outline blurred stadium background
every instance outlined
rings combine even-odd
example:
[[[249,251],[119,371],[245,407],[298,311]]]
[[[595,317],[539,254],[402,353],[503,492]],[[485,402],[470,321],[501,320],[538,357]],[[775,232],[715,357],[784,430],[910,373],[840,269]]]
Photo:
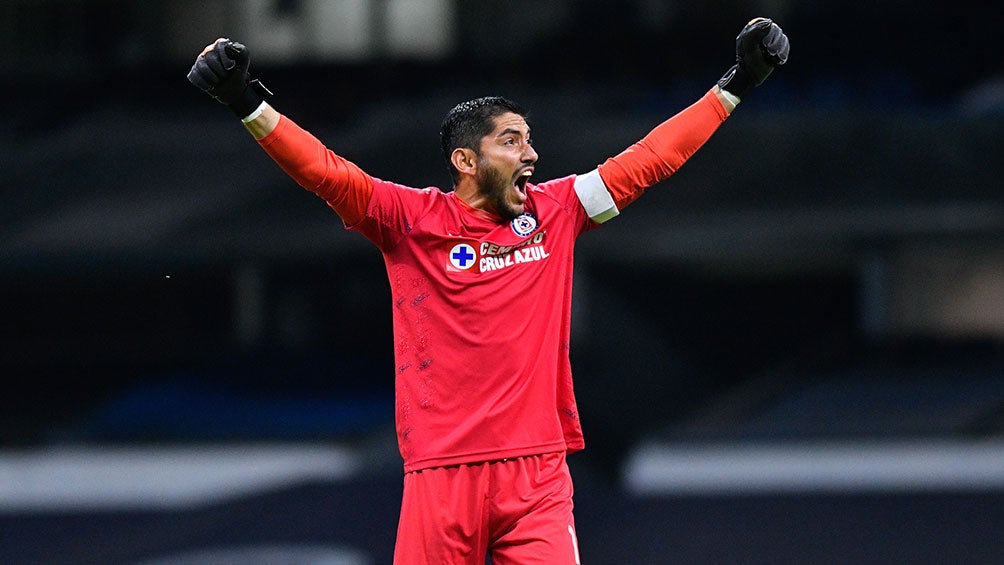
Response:
[[[454,103],[492,92],[529,106],[542,179],[590,169],[705,92],[732,62],[734,34],[753,15],[771,15],[784,26],[793,46],[791,62],[760,88],[678,174],[579,245],[572,359],[588,448],[572,458],[580,545],[586,563],[725,563],[1002,562],[1004,556],[1004,196],[1004,71],[995,22],[975,4],[907,2],[669,1],[232,0],[227,1],[7,0],[0,7],[0,189],[0,350],[0,563],[390,563],[402,474],[394,442],[389,294],[379,254],[273,165],[234,119],[184,80],[196,52],[220,35],[249,44],[255,72],[277,93],[274,104],[372,174],[419,187],[450,182],[438,152],[438,122]]]

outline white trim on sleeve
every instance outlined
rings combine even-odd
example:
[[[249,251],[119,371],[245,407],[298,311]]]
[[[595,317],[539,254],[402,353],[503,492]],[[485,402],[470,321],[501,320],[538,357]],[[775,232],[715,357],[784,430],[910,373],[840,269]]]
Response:
[[[262,101],[252,113],[242,119],[242,122],[246,124],[252,121],[258,117],[262,114],[267,105],[266,101]]]
[[[581,204],[590,218],[598,223],[603,223],[620,213],[613,199],[599,174],[595,169],[577,177],[573,185]]]
[[[729,91],[724,89],[720,89],[722,94],[728,101],[732,103],[733,106],[738,106],[741,100],[740,98]]]

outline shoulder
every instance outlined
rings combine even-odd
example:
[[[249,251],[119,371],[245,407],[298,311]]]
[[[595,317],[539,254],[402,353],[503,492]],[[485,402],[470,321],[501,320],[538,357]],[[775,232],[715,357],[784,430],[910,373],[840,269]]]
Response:
[[[383,202],[425,206],[432,206],[446,204],[453,199],[452,192],[448,193],[437,187],[431,186],[423,188],[417,188],[385,180],[373,178],[374,196],[379,195],[379,199]]]
[[[354,228],[363,233],[385,251],[393,247],[404,237],[414,232],[420,225],[446,223],[450,217],[455,216],[455,197],[436,187],[416,188],[376,178],[373,178],[373,192],[364,220]]]
[[[409,233],[420,224],[433,223],[455,223],[459,212],[458,198],[453,191],[446,192],[436,186],[417,188],[374,178],[374,192],[367,215],[385,225],[397,228]]]
[[[532,184],[528,185],[527,190],[530,195],[536,199],[541,199],[560,203],[563,207],[568,201],[569,195],[574,194],[574,187],[576,175],[571,175],[547,181],[540,184]]]
[[[550,202],[581,225],[583,229],[591,229],[617,215],[618,211],[609,193],[606,189],[595,169],[583,175],[571,175],[533,186],[530,190],[538,207],[542,208]]]
[[[579,176],[574,174],[544,182],[538,185],[528,185],[528,194],[533,207],[529,211],[542,221],[548,224],[555,221],[577,226],[576,231],[584,231],[590,227],[590,222],[576,191],[576,180]]]

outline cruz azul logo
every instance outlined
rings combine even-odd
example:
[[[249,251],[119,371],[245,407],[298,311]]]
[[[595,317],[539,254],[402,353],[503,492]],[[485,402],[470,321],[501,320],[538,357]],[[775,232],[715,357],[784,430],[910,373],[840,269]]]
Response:
[[[517,236],[527,236],[537,229],[537,220],[532,214],[524,213],[512,220],[511,225],[512,229]]]
[[[468,271],[481,273],[501,270],[520,264],[540,261],[551,256],[544,246],[546,232],[541,232],[515,245],[505,246],[487,242],[456,243],[449,249],[447,270],[455,272],[462,271]]]

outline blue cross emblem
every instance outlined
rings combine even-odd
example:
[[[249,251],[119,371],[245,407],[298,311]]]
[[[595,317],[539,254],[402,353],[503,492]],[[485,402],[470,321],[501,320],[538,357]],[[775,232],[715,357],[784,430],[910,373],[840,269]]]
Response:
[[[459,269],[465,270],[472,266],[476,257],[474,250],[470,245],[461,243],[456,245],[451,249],[450,256],[450,261],[453,266]]]

